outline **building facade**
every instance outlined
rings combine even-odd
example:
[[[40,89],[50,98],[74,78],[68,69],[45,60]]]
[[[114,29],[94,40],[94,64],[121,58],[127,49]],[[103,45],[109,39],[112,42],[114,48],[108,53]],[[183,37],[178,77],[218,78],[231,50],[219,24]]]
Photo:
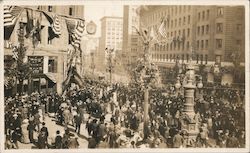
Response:
[[[102,65],[106,64],[106,59],[107,55],[105,51],[106,48],[113,49],[114,49],[114,55],[119,53],[122,49],[123,33],[123,19],[122,17],[104,16],[106,17],[101,18],[101,36],[99,42],[99,51],[98,56],[99,56],[98,60],[101,62],[98,64]],[[102,68],[104,68],[103,66]]]
[[[31,65],[33,71],[31,77],[28,79],[24,80],[24,92],[30,92],[39,91],[37,92],[46,91],[55,91],[61,94],[62,92],[62,84],[67,76],[67,66],[68,50],[70,41],[69,34],[65,21],[61,16],[61,15],[66,16],[70,18],[75,17],[83,19],[84,15],[83,12],[85,7],[81,6],[27,6],[26,8],[32,9],[32,15],[34,19],[41,17],[41,30],[40,35],[41,39],[35,48],[33,47],[31,38],[25,38],[24,44],[27,48],[26,55],[26,59]],[[8,68],[8,60],[12,58],[13,54],[11,46],[18,44],[18,36],[17,34],[20,27],[20,23],[23,23],[26,27],[27,21],[27,16],[26,11],[22,11],[19,18],[17,19],[16,23],[12,32],[5,31],[5,35],[6,34],[10,35],[7,37],[5,37],[4,44],[5,68]],[[51,25],[45,16],[40,11],[48,12],[53,15],[58,14],[59,18],[61,30],[61,35],[50,40],[50,35]]]
[[[138,58],[142,57],[142,53],[139,45],[140,39],[136,30],[137,27],[139,30],[140,24],[140,17],[137,10],[138,10],[139,6],[135,5],[125,5],[123,11],[124,9],[123,16],[123,43],[122,50],[123,64],[129,67],[129,65],[133,64]]]
[[[162,43],[156,43],[151,46],[151,53],[152,61],[160,64],[173,63],[177,60],[180,60],[184,62],[192,55],[197,64],[199,63],[207,64],[214,61],[225,63],[230,63],[232,54],[236,52],[240,53],[241,57],[241,62],[244,62],[244,46],[245,42],[244,29],[245,22],[244,17],[244,6],[214,6],[210,5],[204,6],[195,6],[187,5],[171,6],[163,5],[161,6],[150,6],[146,9],[141,9],[140,18],[142,25],[149,29],[153,28],[157,31],[161,22],[162,18],[166,18],[166,23],[165,27],[167,40]]]

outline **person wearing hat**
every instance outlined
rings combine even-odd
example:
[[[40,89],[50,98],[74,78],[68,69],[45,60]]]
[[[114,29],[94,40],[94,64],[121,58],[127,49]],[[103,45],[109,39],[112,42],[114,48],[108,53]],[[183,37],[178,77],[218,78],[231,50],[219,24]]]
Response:
[[[75,134],[71,139],[70,137],[69,146],[68,144],[69,149],[72,149],[79,148],[78,136]]]
[[[55,144],[55,149],[62,149],[62,136],[60,135],[60,131],[58,130],[56,131]]]
[[[11,130],[10,135],[11,133],[11,139],[13,147],[12,145],[12,147],[16,149],[19,149],[18,140],[19,140],[21,135],[20,136],[19,132],[16,131],[18,130]]]
[[[97,144],[96,140],[94,139],[96,138],[90,137],[88,139],[88,148],[96,148]]]
[[[82,122],[82,118],[80,114],[78,113],[77,113],[74,118],[75,120],[75,132],[77,132],[77,134],[80,134],[80,131]]]
[[[49,135],[48,128],[44,125],[46,125],[44,121],[42,124],[41,132],[44,132],[46,137],[47,139]]]
[[[15,113],[13,116],[13,117],[11,121],[12,130],[13,129],[20,128],[21,126],[21,120],[19,116],[17,116],[19,115]]]
[[[184,138],[180,135],[180,131],[176,132],[178,133],[173,137],[173,148],[178,148],[182,147],[184,142]]]
[[[34,122],[35,121],[31,120],[31,118],[30,118],[28,127],[26,128],[28,129],[29,141],[32,143],[34,143],[34,131],[36,131]]]
[[[37,131],[40,131],[40,117],[41,117],[38,112],[39,111],[37,111],[34,116],[34,124],[36,128],[37,126]]]
[[[48,147],[47,135],[46,137],[46,132],[42,131],[39,133],[38,139],[38,143],[37,144],[39,149],[46,149],[47,145]]]

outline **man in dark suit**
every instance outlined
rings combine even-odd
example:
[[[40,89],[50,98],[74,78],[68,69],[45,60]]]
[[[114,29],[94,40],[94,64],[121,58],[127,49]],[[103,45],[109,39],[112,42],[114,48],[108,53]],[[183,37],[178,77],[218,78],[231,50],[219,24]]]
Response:
[[[41,131],[38,137],[38,148],[41,149],[46,149],[48,142],[47,144],[47,140],[46,133]]]
[[[48,130],[47,126],[46,128],[44,121],[42,124],[43,127],[41,128],[41,132],[44,132],[45,133],[46,139],[47,139],[49,135]]]
[[[58,129],[56,132],[55,144],[55,148],[58,149],[62,149],[62,135],[61,137],[60,132]]]
[[[78,113],[75,117],[75,133],[76,131],[79,135],[80,134],[80,130],[82,121],[82,118],[80,114]]]
[[[96,148],[97,143],[96,142],[95,138],[91,137],[90,139],[89,137],[88,144],[88,148]]]

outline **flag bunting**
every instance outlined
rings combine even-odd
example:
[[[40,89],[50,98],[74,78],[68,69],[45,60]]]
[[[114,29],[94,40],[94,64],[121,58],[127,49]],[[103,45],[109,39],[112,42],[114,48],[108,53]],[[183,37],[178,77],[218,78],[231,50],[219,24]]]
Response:
[[[21,13],[23,9],[22,7],[14,6],[6,6],[5,4],[4,9],[4,26],[10,26],[15,25],[16,21],[18,17]]]

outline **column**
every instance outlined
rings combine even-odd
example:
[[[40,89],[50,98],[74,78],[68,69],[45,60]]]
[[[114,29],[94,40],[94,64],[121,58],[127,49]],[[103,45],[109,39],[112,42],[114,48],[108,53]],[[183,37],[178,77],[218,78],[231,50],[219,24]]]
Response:
[[[63,73],[64,75],[63,70],[64,63],[62,57],[63,59],[63,55],[59,55],[58,57],[58,61],[56,62],[58,62],[57,67],[57,74],[56,78],[57,78],[56,82],[57,80],[56,85],[56,90],[59,95],[63,94],[62,93],[62,84],[64,80],[63,79]]]

